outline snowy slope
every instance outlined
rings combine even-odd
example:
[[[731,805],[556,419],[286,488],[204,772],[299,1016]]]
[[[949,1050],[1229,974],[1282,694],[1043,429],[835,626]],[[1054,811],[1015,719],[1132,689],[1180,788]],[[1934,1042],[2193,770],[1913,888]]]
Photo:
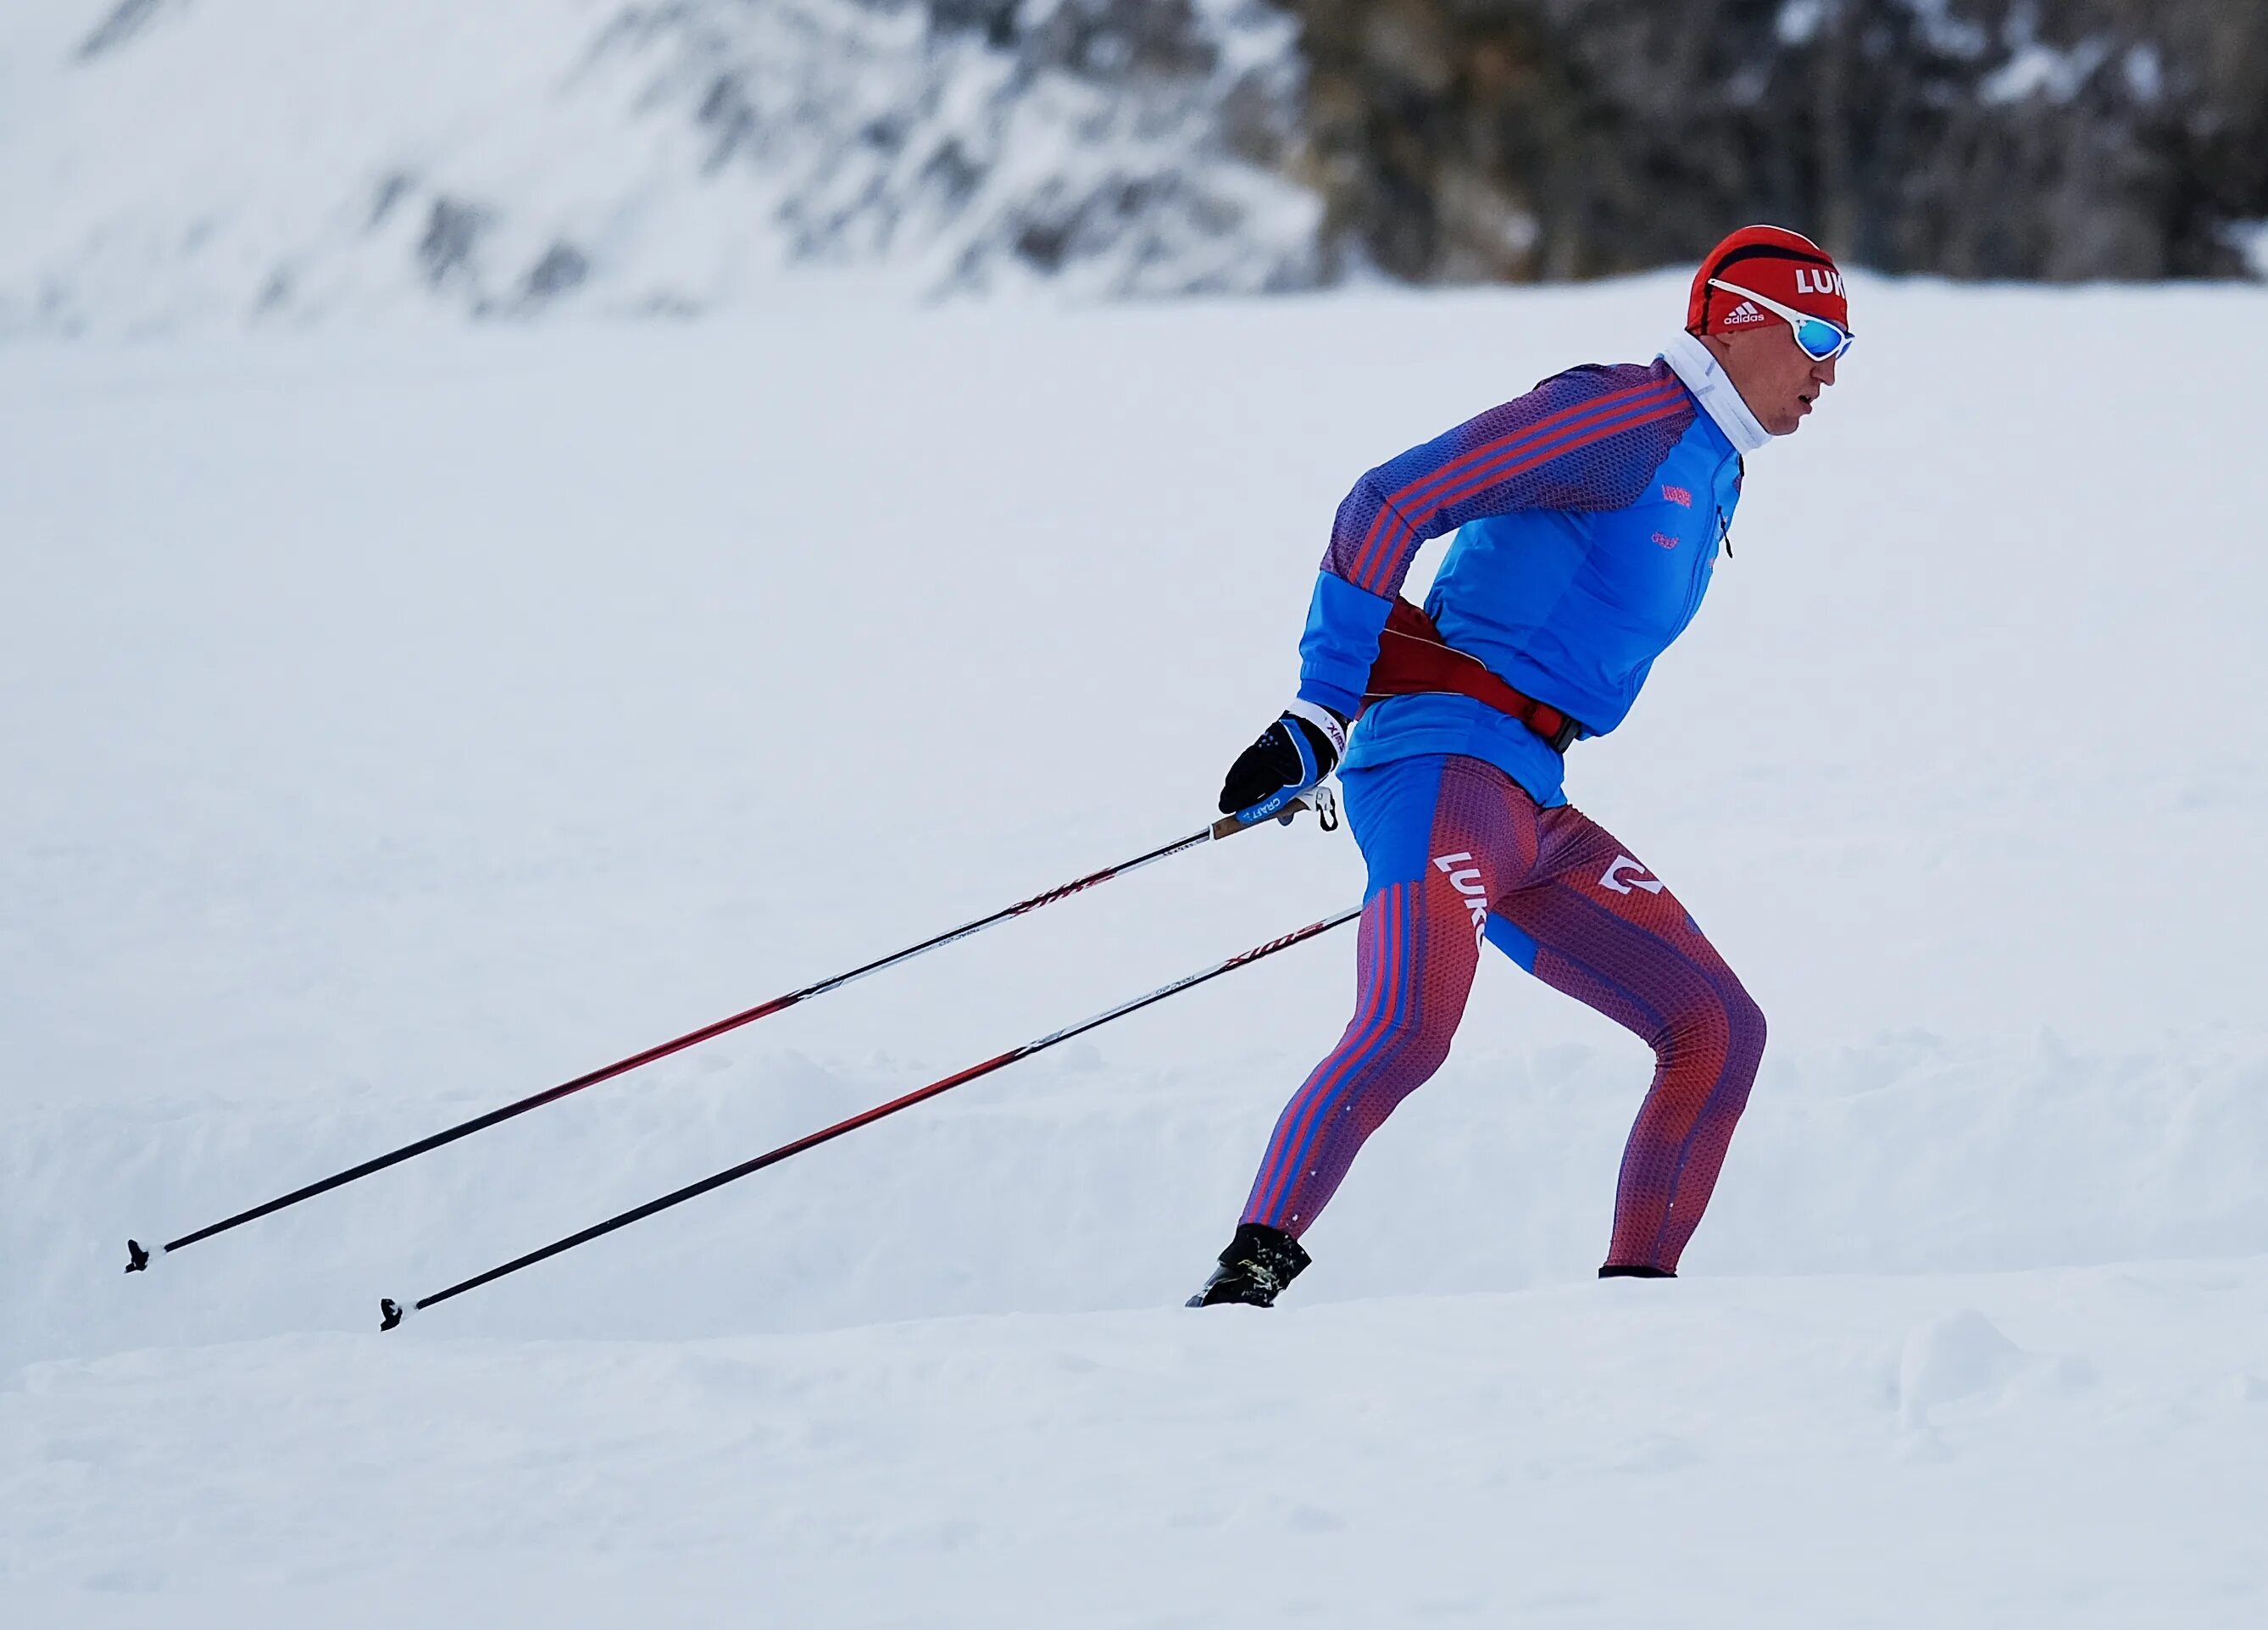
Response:
[[[1012,37],[995,41],[976,25],[983,9],[907,0],[46,0],[0,12],[0,334],[127,334],[466,314],[526,321],[556,310],[681,316],[714,309],[1049,284],[1069,296],[1256,289],[1311,282],[1317,203],[1274,171],[1298,89],[1289,19],[1258,0],[1213,0],[1171,13],[1073,0],[1023,5]]]
[[[35,1368],[0,1409],[29,1455],[4,1478],[17,1623],[80,1626],[446,1624],[852,1626],[1626,1625],[1659,1618],[1711,1626],[2257,1625],[2267,1564],[2258,1522],[2268,1427],[2268,1274],[2258,1261],[2000,1276],[1690,1280],[1664,1295],[1616,1285],[1227,1313],[1033,1314],[715,1342],[563,1344],[304,1336]]]
[[[1619,1143],[1648,1067],[1638,1044],[1498,964],[1486,968],[1452,1062],[1378,1137],[1311,1241],[1318,1263],[1278,1315],[1198,1318],[1176,1308],[1226,1234],[1271,1116],[1344,1017],[1350,946],[1311,946],[378,1336],[375,1297],[416,1294],[1339,906],[1359,889],[1348,841],[1273,830],[1171,864],[125,1278],[122,1238],[170,1233],[1197,824],[1226,760],[1274,708],[1331,507],[1362,466],[1577,358],[1644,355],[1680,297],[1661,277],[1582,291],[1038,313],[992,308],[631,329],[269,337],[150,348],[18,346],[0,387],[7,630],[0,646],[0,1613],[34,1625],[373,1623],[412,1600],[440,1623],[694,1621],[724,1609],[777,1624],[1567,1622],[2252,1624],[2268,1420],[2268,1036],[2258,1011],[2264,667],[2242,404],[2162,343],[2191,324],[2229,337],[2228,380],[2268,358],[2268,298],[2246,290],[2063,293],[1862,286],[1866,342],[1817,419],[1753,461],[1734,558],[1626,730],[1576,755],[1572,793],[1677,889],[1760,997],[1774,1040],[1685,1281],[1594,1284]]]

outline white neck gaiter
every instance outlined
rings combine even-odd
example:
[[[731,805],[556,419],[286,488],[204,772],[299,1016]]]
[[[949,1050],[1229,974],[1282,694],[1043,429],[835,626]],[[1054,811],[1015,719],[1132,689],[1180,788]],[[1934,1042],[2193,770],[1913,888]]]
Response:
[[[1710,349],[1694,335],[1680,331],[1661,353],[1680,380],[1695,395],[1738,453],[1745,454],[1764,446],[1772,438],[1757,421]]]

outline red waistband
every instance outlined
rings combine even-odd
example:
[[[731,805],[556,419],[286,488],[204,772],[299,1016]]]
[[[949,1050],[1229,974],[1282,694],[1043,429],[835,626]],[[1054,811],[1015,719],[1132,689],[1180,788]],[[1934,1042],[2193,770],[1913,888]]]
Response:
[[[1379,656],[1367,679],[1364,704],[1391,696],[1433,693],[1463,694],[1520,721],[1562,754],[1583,727],[1562,711],[1522,694],[1496,675],[1478,659],[1448,646],[1425,610],[1397,597],[1381,637]]]

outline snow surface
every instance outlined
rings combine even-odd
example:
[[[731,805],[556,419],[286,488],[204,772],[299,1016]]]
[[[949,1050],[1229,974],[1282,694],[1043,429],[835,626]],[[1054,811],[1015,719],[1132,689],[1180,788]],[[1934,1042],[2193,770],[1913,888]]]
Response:
[[[413,1296],[1344,905],[1360,887],[1353,846],[1303,825],[1206,849],[124,1277],[122,1238],[163,1236],[1197,825],[1225,763],[1287,694],[1292,641],[1333,506],[1363,467],[1577,358],[1647,356],[1683,293],[1660,277],[1581,290],[1040,313],[999,306],[627,327],[12,347],[1,367],[0,651],[0,1619],[13,1626],[460,1624],[1099,1625],[1504,1623],[2255,1625],[2268,1586],[2268,1031],[2261,1022],[2263,566],[2242,381],[2268,360],[2268,293],[2246,288],[2030,292],[1856,281],[1864,339],[1815,421],[1753,459],[1733,558],[1628,727],[1574,755],[1572,793],[1677,889],[1772,1020],[1764,1075],[1680,1282],[1596,1283],[1616,1156],[1650,1061],[1638,1043],[1491,958],[1450,1064],[1377,1137],[1310,1241],[1317,1263],[1274,1313],[1181,1309],[1230,1227],[1273,1114],[1345,1016],[1351,942],[1306,947],[377,1335],[376,1297]]]
[[[919,0],[42,0],[0,10],[0,336],[157,334],[475,315],[521,322],[565,311],[663,314],[1041,286],[1067,297],[1265,289],[1314,282],[1320,200],[1277,172],[1270,150],[1289,140],[1299,81],[1292,18],[1261,0],[1195,0],[1169,70],[1124,61],[1141,10],[1026,0],[1010,42],[938,25]]]

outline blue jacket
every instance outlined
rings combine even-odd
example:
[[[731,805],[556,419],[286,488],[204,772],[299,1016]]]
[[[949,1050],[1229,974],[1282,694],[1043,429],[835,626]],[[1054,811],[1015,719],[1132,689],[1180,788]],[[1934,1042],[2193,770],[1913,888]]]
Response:
[[[1740,496],[1743,454],[1769,439],[1701,342],[1683,334],[1652,365],[1579,366],[1365,475],[1340,507],[1302,637],[1300,697],[1351,718],[1357,712],[1388,614],[1418,549],[1429,538],[1458,533],[1425,604],[1444,638],[1521,691],[1579,719],[1585,737],[1606,734],[1625,718],[1653,661],[1697,614]],[[1560,756],[1521,723],[1461,694],[1388,697],[1362,717],[1344,765],[1349,770],[1428,753],[1465,754],[1497,764],[1544,805],[1565,803]]]

